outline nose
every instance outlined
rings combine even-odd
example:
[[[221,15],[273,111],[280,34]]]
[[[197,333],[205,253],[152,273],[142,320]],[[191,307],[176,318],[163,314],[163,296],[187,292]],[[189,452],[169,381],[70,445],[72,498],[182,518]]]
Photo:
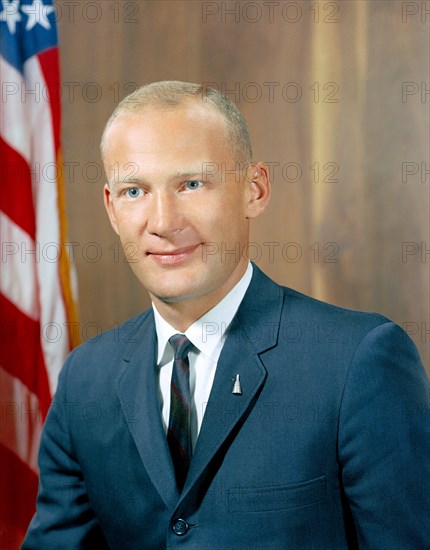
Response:
[[[178,203],[177,199],[173,193],[161,191],[153,194],[150,199],[150,203],[148,208],[147,231],[150,234],[165,238],[168,238],[182,229],[184,224],[183,215],[178,207]]]

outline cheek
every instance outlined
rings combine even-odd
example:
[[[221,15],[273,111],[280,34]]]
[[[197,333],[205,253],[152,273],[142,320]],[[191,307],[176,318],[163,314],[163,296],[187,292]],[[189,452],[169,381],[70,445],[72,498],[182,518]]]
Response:
[[[223,202],[216,211],[216,220],[215,222],[218,228],[218,231],[224,233],[239,232],[246,226],[246,217],[244,207],[244,203],[241,196],[232,196],[231,198]]]
[[[230,186],[229,193],[225,192],[228,188],[224,188],[220,194],[213,200],[207,201],[201,205],[203,212],[207,212],[207,215],[212,215],[218,219],[222,220],[224,224],[236,223],[240,219],[245,218],[245,199],[243,191],[237,182],[229,182],[228,184],[225,184]]]
[[[139,233],[140,229],[145,223],[145,219],[141,208],[134,208],[129,206],[127,207],[118,207],[115,212],[116,216],[117,223],[120,234],[127,234],[127,235]]]
[[[226,205],[211,205],[207,205],[203,207],[193,216],[189,216],[188,221],[193,231],[197,233],[201,239],[207,242],[217,242],[224,239],[230,230],[232,224],[230,214]]]

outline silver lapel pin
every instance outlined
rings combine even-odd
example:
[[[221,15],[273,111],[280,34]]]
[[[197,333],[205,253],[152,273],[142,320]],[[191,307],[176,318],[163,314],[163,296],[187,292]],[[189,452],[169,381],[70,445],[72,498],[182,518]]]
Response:
[[[236,374],[236,376],[233,387],[232,392],[232,394],[237,395],[242,395],[242,391],[240,381],[240,375],[238,374]]]

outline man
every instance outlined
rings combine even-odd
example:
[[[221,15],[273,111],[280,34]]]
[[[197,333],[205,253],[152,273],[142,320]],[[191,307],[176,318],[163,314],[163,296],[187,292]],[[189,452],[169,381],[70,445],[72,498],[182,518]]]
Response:
[[[156,550],[173,547],[199,550],[348,548],[395,549],[430,548],[430,485],[429,384],[413,344],[401,329],[380,315],[346,311],[276,285],[244,257],[227,251],[247,249],[250,220],[263,212],[271,195],[265,164],[254,164],[245,121],[234,105],[217,91],[179,82],[160,82],[143,87],[121,102],[106,126],[102,142],[102,154],[108,179],[104,192],[105,205],[114,230],[119,235],[136,276],[150,293],[154,307],[121,327],[77,348],[66,362],[44,430],[39,457],[41,478],[37,509],[23,546],[24,550],[96,548]]]

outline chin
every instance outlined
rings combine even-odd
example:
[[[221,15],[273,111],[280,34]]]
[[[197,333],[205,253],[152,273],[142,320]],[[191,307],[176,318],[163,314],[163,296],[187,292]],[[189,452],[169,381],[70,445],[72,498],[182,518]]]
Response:
[[[176,286],[172,288],[160,288],[160,285],[156,288],[147,286],[147,289],[151,295],[160,300],[166,303],[176,303],[195,298],[200,296],[204,294],[204,291],[199,291],[196,289],[186,288],[188,289],[181,289]]]
[[[157,299],[165,303],[172,304],[179,303],[186,300],[190,298],[189,296],[184,297],[182,296],[162,296],[154,294],[153,294]]]

